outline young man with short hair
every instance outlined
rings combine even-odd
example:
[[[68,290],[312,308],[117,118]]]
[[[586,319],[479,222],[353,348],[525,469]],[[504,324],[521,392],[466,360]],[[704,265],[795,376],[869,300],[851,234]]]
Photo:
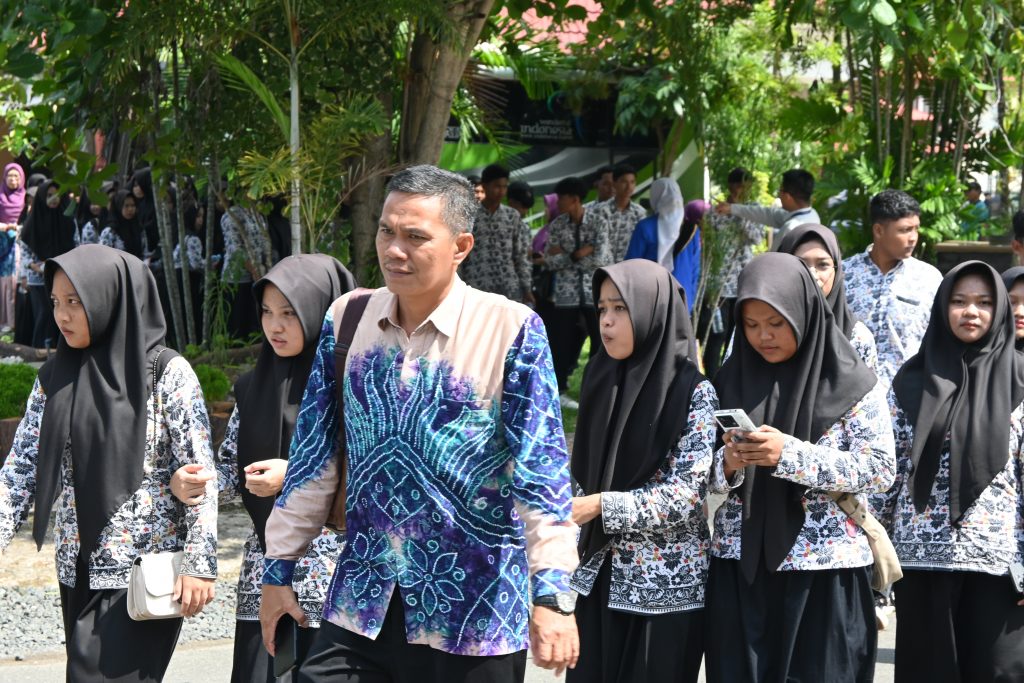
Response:
[[[608,225],[611,263],[617,263],[624,259],[632,236],[637,224],[646,217],[646,212],[642,206],[632,200],[632,196],[636,189],[636,169],[628,164],[619,164],[614,167],[612,174],[613,178],[614,194],[609,200],[595,204],[593,208]]]
[[[599,209],[586,209],[582,202],[589,188],[583,180],[572,177],[561,180],[555,187],[560,214],[550,225],[550,234],[544,260],[545,267],[555,274],[554,309],[549,322],[554,368],[563,407],[578,408],[578,404],[567,396],[568,379],[575,368],[584,340],[590,337],[592,353],[600,348],[601,342],[591,286],[593,275],[597,269],[612,263],[607,222]]]
[[[906,192],[890,189],[875,195],[870,202],[873,241],[864,252],[845,259],[843,263],[847,301],[854,315],[868,327],[875,338],[878,350],[878,377],[888,386],[903,363],[917,352],[929,322],[932,304],[942,276],[936,268],[913,257],[920,225],[920,205]]]
[[[742,219],[775,228],[771,244],[776,244],[795,226],[806,223],[820,224],[821,220],[815,209],[810,205],[815,185],[814,177],[804,169],[791,169],[783,173],[778,196],[782,208],[728,203],[721,203],[716,208],[716,213],[735,216]]]
[[[483,170],[481,178],[484,190],[484,198],[477,211],[472,230],[475,242],[473,251],[469,254],[461,267],[460,274],[469,285],[486,292],[497,293],[517,302],[534,304],[530,250],[531,238],[529,230],[516,210],[502,203],[508,191],[510,175],[508,169],[498,164],[492,164]]]

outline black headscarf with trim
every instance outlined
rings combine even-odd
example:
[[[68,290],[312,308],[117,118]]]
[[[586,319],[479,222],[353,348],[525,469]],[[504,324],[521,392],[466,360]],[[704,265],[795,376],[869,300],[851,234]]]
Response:
[[[50,293],[55,273],[62,269],[77,292],[88,321],[91,343],[86,349],[72,349],[61,336],[54,356],[40,369],[39,379],[47,398],[41,423],[33,537],[40,548],[45,537],[53,504],[59,490],[61,460],[66,443],[70,440],[77,522],[82,552],[91,553],[108,521],[142,484],[153,360],[164,341],[166,327],[155,280],[143,263],[132,255],[102,245],[83,245],[45,262],[45,285]]]
[[[257,306],[262,307],[263,292],[268,284],[276,286],[295,311],[303,331],[304,347],[299,355],[286,358],[278,356],[269,341],[265,341],[254,369],[239,378],[235,388],[239,414],[237,460],[240,483],[245,481],[245,467],[255,462],[269,459],[288,458],[291,439],[301,402],[312,366],[324,317],[330,305],[343,294],[356,288],[352,274],[334,258],[323,254],[304,254],[284,258],[253,286]],[[258,497],[242,486],[242,501],[254,524],[261,546],[265,548],[265,526],[274,505],[274,497]]]
[[[1013,317],[1003,279],[991,266],[980,261],[969,261],[952,268],[942,280],[933,303],[930,321],[917,354],[907,361],[893,379],[893,390],[913,429],[914,438],[910,455],[912,466],[907,485],[919,513],[925,509],[933,487],[947,436],[949,440],[950,518],[955,525],[1007,463],[1011,413],[1024,399],[1024,363],[1016,349]],[[966,275],[979,275],[990,283],[993,289],[993,310],[990,329],[979,341],[969,345],[956,337],[949,320],[949,305],[956,282]]]
[[[754,258],[740,273],[734,314],[737,324],[734,353],[725,361],[714,382],[722,409],[743,409],[756,425],[768,425],[787,435],[814,444],[876,385],[877,379],[838,327],[818,285],[802,261],[789,253],[770,252]],[[773,468],[748,466],[740,493],[744,503],[741,542],[741,569],[748,582],[752,582],[762,558],[768,571],[775,572],[793,547],[806,519],[801,500],[806,487],[772,476]],[[770,305],[792,327],[798,347],[792,358],[779,363],[768,363],[749,342],[744,331],[743,304],[754,299]]]
[[[841,252],[834,232],[825,226],[818,224],[801,224],[790,231],[783,237],[775,250],[784,253],[794,254],[799,247],[808,241],[819,241],[824,245],[834,263],[834,277],[832,289],[825,298],[832,311],[835,324],[841,328],[848,339],[851,337],[856,319],[847,302]]]
[[[616,286],[629,312],[634,334],[634,351],[628,359],[614,360],[602,347],[593,351],[584,374],[572,461],[572,474],[587,495],[608,491],[627,491],[650,482],[687,425],[691,397],[697,385],[704,380],[696,365],[697,355],[695,340],[682,287],[664,267],[648,260],[634,259],[597,270],[593,279],[593,300],[598,306],[601,285],[607,278]],[[581,559],[586,561],[609,541],[598,518],[583,526],[580,542]]]

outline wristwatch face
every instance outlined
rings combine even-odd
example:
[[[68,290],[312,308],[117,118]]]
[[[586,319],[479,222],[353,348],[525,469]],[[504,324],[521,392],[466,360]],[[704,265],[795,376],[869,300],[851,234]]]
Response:
[[[556,594],[556,603],[559,610],[565,613],[572,613],[575,608],[575,599],[572,593],[566,592],[561,592]]]

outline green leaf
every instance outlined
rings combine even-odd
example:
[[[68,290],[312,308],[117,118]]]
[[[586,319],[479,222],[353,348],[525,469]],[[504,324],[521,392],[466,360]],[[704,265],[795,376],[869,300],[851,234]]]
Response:
[[[877,23],[883,26],[890,26],[896,23],[897,17],[895,10],[886,0],[880,0],[871,8],[871,16]]]
[[[912,29],[918,32],[924,32],[924,27],[920,19],[914,11],[909,9],[906,11],[905,18],[906,24]]]
[[[84,16],[81,20],[80,26],[82,27],[82,32],[88,36],[94,36],[101,31],[106,24],[106,14],[94,7],[90,7],[86,11]]]
[[[44,68],[45,64],[43,59],[37,54],[29,49],[21,52],[13,52],[9,54],[7,60],[4,65],[6,72],[17,77],[26,79],[31,78],[41,72]]]
[[[588,14],[586,8],[579,5],[570,5],[565,8],[564,12],[567,19],[578,21],[586,21]]]
[[[961,22],[949,21],[946,27],[947,38],[952,46],[958,50],[963,50],[966,45],[969,36],[967,29]]]
[[[216,59],[221,68],[227,84],[232,87],[239,90],[248,90],[257,96],[267,109],[282,133],[283,139],[286,143],[290,138],[290,119],[285,113],[278,100],[265,83],[242,62],[232,55],[222,55]]]

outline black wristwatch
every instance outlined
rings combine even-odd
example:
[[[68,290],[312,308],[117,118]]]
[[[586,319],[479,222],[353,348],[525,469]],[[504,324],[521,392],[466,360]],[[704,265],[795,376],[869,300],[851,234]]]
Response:
[[[568,617],[574,613],[576,602],[576,593],[569,591],[535,597],[533,601],[534,606],[548,608]]]

